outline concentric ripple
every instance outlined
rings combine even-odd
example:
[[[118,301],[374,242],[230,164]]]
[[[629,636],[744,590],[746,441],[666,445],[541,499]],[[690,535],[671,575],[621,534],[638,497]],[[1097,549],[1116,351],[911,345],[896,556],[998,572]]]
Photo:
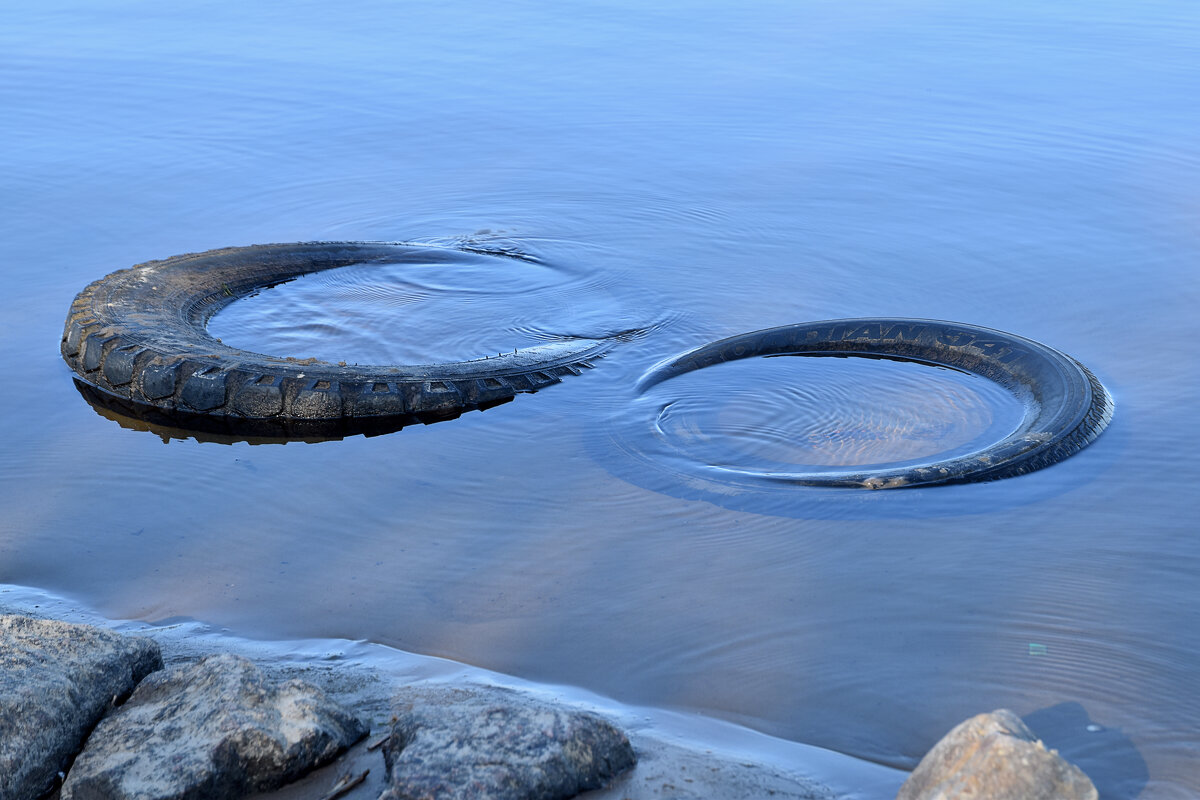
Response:
[[[429,262],[367,263],[309,274],[233,303],[210,320],[208,331],[226,344],[254,352],[357,364],[420,364],[466,360],[568,337],[604,335],[617,329],[617,302],[597,279],[553,267],[534,256],[455,250]]]
[[[999,385],[973,374],[907,361],[855,358],[784,356],[735,361],[684,374],[651,389],[644,398],[657,408],[652,427],[660,453],[711,472],[714,468],[744,475],[780,476],[788,473],[906,465],[970,453],[1006,436],[1020,424],[1025,408],[1020,399]]]

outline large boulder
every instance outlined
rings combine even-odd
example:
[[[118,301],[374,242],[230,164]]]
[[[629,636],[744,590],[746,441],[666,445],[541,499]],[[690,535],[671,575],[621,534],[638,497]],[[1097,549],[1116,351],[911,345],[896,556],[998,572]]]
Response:
[[[384,751],[389,787],[378,800],[427,800],[453,798],[476,800],[561,800],[601,786],[636,763],[636,756],[624,733],[594,714],[563,709],[503,689],[427,689],[411,691],[403,700]]]
[[[215,800],[275,789],[333,758],[368,732],[361,721],[325,697],[320,689],[298,680],[273,684],[245,657],[220,655],[160,672],[143,681],[126,703],[99,724],[66,778],[61,800]]]
[[[95,627],[13,615],[0,615],[0,800],[32,800],[52,789],[55,779],[81,747],[86,736],[110,706],[127,696],[144,676],[163,666],[158,645],[148,639],[126,636]]]
[[[1003,709],[974,717],[958,725],[933,747],[902,786],[896,800],[1097,800],[1097,790],[1085,774],[1053,751],[1046,748],[1013,712]]]

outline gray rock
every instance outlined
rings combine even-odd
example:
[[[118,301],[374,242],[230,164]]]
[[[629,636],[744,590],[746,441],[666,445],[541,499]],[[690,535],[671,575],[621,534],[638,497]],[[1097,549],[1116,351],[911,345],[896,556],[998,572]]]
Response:
[[[1083,772],[1043,745],[1013,712],[1002,709],[986,714],[981,714],[958,725],[933,747],[900,789],[896,800],[966,800],[973,797],[982,800],[1097,800],[1098,794],[1093,784]]]
[[[163,666],[158,645],[147,639],[125,636],[96,627],[11,615],[0,615],[0,800],[25,800],[39,797],[51,789],[58,773],[66,768],[91,729],[115,701],[125,697],[145,675]]]
[[[602,786],[637,762],[626,735],[594,714],[567,710],[530,699],[507,689],[451,689],[410,692],[391,728],[391,736],[384,750],[389,786],[379,800],[445,800],[453,798],[476,800],[559,800]]]
[[[61,800],[177,800],[235,798],[253,792],[275,789],[333,758],[367,732],[365,724],[326,698],[320,690],[299,680],[273,684],[245,657],[220,655],[158,673],[142,682],[127,702],[98,725],[66,778]]]

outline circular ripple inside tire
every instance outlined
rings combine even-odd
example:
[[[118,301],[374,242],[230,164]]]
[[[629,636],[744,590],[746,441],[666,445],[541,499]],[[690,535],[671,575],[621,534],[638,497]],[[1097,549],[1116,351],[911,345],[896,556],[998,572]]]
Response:
[[[392,431],[412,422],[431,422],[455,417],[468,410],[487,408],[559,382],[566,375],[578,375],[627,334],[598,339],[576,337],[467,361],[420,365],[349,366],[316,360],[258,354],[225,345],[207,333],[206,324],[220,310],[237,299],[304,274],[357,264],[450,261],[460,252],[454,248],[370,242],[321,242],[228,248],[149,262],[110,274],[86,287],[73,301],[61,339],[61,352],[86,398],[123,414],[183,428],[252,436],[335,436]]]
[[[909,361],[969,372],[996,383],[1022,400],[1026,412],[1010,433],[975,450],[939,460],[936,456],[921,462],[869,468],[776,469],[758,470],[702,464],[692,459],[683,443],[666,438],[642,413],[617,424],[640,426],[636,432],[615,435],[619,446],[651,468],[675,472],[682,482],[713,492],[774,483],[814,486],[883,489],[996,480],[1031,472],[1068,458],[1097,438],[1111,419],[1114,405],[1110,395],[1090,371],[1074,359],[1050,347],[1016,335],[967,324],[924,319],[866,318],[802,323],[738,335],[705,345],[655,366],[639,381],[640,400],[646,400],[655,385],[706,367],[747,358],[779,356],[855,357]],[[660,402],[642,410],[657,419],[666,406]]]

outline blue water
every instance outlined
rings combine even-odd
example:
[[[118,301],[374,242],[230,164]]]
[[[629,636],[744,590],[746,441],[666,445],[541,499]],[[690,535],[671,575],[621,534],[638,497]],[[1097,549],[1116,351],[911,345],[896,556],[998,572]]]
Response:
[[[1200,273],[1200,8],[1191,2],[708,2],[163,4],[53,1],[8,10],[0,30],[0,243],[6,291],[0,353],[0,581],[67,593],[116,618],[195,617],[253,637],[367,639],[538,680],[578,685],[625,702],[702,711],[778,736],[908,768],[952,725],[974,713],[1007,706],[1093,777],[1105,799],[1200,796],[1200,557],[1195,510]],[[610,442],[640,406],[635,380],[656,362],[719,337],[792,322],[859,316],[933,317],[993,327],[1050,344],[1089,365],[1117,398],[1115,422],[1090,448],[1056,467],[999,483],[895,492],[697,491],[644,471]],[[250,243],[346,239],[452,242],[502,238],[538,258],[520,275],[475,259],[460,274],[394,275],[377,285],[332,273],[306,295],[260,294],[213,321],[270,349],[378,348],[418,360],[513,348],[547,337],[649,327],[582,376],[484,413],[370,439],[267,447],[164,438],[100,417],[77,394],[56,349],[69,302],[82,286],[116,268],[168,255]],[[736,445],[705,456],[783,461],[778,438],[755,450],[756,390],[787,414],[810,407],[779,393],[778,374],[755,364],[731,378],[713,369],[690,375],[689,409]],[[991,424],[963,409],[999,407],[979,394],[954,406],[967,441]],[[807,396],[838,399],[837,371],[822,370]],[[907,421],[933,433],[942,417],[909,402]]]

